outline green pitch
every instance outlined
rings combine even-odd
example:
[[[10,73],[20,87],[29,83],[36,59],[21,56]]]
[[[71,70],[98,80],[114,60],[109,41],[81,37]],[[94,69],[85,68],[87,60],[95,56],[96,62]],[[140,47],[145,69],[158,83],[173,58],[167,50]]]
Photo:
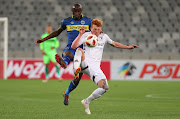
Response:
[[[70,95],[70,102],[69,106],[63,106],[63,100],[62,93],[66,90],[71,80],[65,80],[60,82],[56,80],[51,80],[47,83],[44,83],[40,80],[0,80],[0,119],[180,119],[180,82],[176,81],[109,81],[109,91],[97,100],[93,101],[90,105],[91,115],[86,115],[83,108],[80,103],[80,101],[90,95],[97,87],[92,81],[82,80],[76,90],[73,91]]]

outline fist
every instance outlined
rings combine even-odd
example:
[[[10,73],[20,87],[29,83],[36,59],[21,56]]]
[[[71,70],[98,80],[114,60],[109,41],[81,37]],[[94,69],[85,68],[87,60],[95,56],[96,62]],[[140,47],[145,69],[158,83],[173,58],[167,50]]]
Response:
[[[36,41],[36,45],[37,44],[44,42],[45,41],[41,39],[37,39]]]
[[[133,44],[129,46],[128,45],[129,49],[139,48],[138,47],[140,46],[136,45]]]
[[[43,50],[42,55],[46,55],[46,54]]]
[[[85,26],[82,26],[80,29],[79,33],[82,34],[85,32]]]
[[[53,48],[55,47],[51,47],[51,50],[55,49]]]

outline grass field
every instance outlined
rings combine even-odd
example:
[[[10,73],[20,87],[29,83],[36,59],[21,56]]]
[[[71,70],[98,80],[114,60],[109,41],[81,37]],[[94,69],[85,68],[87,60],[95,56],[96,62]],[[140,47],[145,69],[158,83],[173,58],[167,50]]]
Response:
[[[76,90],[73,91],[70,95],[70,102],[69,106],[63,106],[63,100],[62,93],[66,90],[71,80],[65,80],[60,82],[56,80],[52,80],[47,83],[44,83],[40,80],[0,80],[0,119],[180,119],[180,82],[176,81],[109,81],[109,91],[97,100],[93,101],[90,105],[92,115],[86,115],[83,108],[80,103],[80,101],[90,95],[97,87],[92,81],[86,80],[82,80]]]

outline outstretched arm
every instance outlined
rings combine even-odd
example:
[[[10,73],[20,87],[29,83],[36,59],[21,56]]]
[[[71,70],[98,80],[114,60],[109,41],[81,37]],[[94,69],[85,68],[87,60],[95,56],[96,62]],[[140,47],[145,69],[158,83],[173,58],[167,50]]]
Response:
[[[73,42],[71,46],[71,48],[75,49],[76,48],[80,45],[79,42],[79,41],[81,37],[84,33],[85,31],[85,27],[83,25],[80,29],[79,33],[75,40]]]
[[[38,44],[47,40],[54,37],[58,36],[63,30],[61,27],[60,28],[53,32],[49,35],[46,37],[42,39],[38,39],[36,40],[36,44]]]
[[[114,47],[124,49],[133,49],[139,47],[139,46],[133,44],[129,46],[123,44],[113,41],[113,43],[111,45]]]

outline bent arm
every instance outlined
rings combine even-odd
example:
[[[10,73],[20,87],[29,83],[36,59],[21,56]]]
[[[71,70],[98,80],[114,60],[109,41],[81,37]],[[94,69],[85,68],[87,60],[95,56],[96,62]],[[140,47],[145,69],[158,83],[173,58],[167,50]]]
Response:
[[[85,31],[85,27],[83,25],[80,29],[79,33],[75,40],[73,42],[71,46],[71,48],[75,49],[76,48],[80,45],[79,42],[79,41],[81,37],[84,33]]]
[[[71,46],[71,48],[75,49],[76,48],[80,45],[79,42],[80,39],[82,35],[80,33],[73,42]]]

